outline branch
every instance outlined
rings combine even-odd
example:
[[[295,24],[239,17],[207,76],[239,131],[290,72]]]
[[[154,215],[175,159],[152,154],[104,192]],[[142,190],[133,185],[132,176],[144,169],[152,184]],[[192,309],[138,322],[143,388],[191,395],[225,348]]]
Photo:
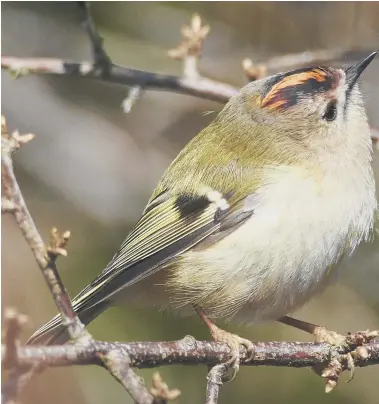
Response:
[[[209,372],[207,378],[207,382],[206,397],[205,404],[217,404],[219,392],[219,390],[223,383],[222,378],[227,372],[227,368],[224,364],[220,364],[214,366]]]
[[[126,358],[130,367],[143,368],[151,368],[165,365],[186,364],[200,364],[211,366],[225,363],[230,357],[230,349],[227,345],[209,341],[196,341],[191,335],[177,341],[150,342],[146,341],[129,343],[94,341],[91,345],[21,346],[17,348],[19,364],[26,366],[37,364],[49,367],[58,367],[76,365],[103,365],[102,357],[117,351]],[[240,352],[241,360],[241,366],[273,366],[302,368],[315,366],[329,361],[331,355],[337,357],[345,354],[327,343],[305,342],[254,342],[254,356],[250,361],[246,361],[248,354],[245,348],[241,348]],[[355,367],[361,367],[379,364],[379,340],[374,339],[363,345],[367,352],[355,356]],[[4,355],[4,347],[2,347],[2,355]],[[347,370],[347,362],[343,366]]]
[[[15,78],[33,73],[34,74],[59,75],[94,79],[117,84],[137,87],[143,90],[159,90],[193,96],[204,99],[225,103],[233,96],[237,94],[238,88],[231,85],[203,77],[191,78],[168,75],[130,68],[111,63],[109,71],[105,72],[98,69],[96,63],[85,61],[79,62],[75,61],[63,60],[56,58],[21,58],[5,56],[1,58],[1,65],[2,69],[7,69],[11,74]],[[269,66],[275,67],[275,70],[281,70],[277,62],[281,60],[288,64],[287,55],[282,58],[274,58],[275,63],[268,60],[267,64],[253,65],[249,62],[249,68],[245,68],[245,73],[248,74],[250,79],[259,72],[259,78],[266,75]],[[293,55],[293,61],[294,66],[298,65],[299,61],[304,54],[311,56],[313,52],[306,52],[298,55]],[[348,52],[341,52],[329,55],[343,55]],[[315,51],[315,57],[319,53]],[[264,74],[261,72],[265,70]]]
[[[141,379],[132,372],[131,367],[144,368],[151,368],[165,365],[186,364],[201,364],[212,367],[207,379],[207,385],[206,404],[216,403],[223,376],[226,371],[225,362],[230,358],[230,349],[227,345],[206,341],[198,341],[189,336],[180,340],[164,342],[141,342],[119,343],[95,341],[86,346],[80,345],[48,346],[21,346],[17,348],[17,360],[19,365],[25,368],[32,367],[55,367],[79,365],[96,365],[112,369],[112,374],[127,390],[137,403],[153,403],[153,398],[147,391]],[[337,385],[339,376],[342,371],[351,368],[345,353],[347,349],[354,348],[356,344],[362,342],[360,332],[348,338],[350,348],[346,347],[339,349],[326,343],[276,342],[254,342],[254,356],[250,361],[245,360],[251,355],[242,346],[240,351],[241,365],[250,366],[281,366],[301,368],[306,367],[319,367],[327,382],[325,390],[329,391]],[[354,366],[358,367],[379,364],[379,340],[371,340],[358,347],[353,353]],[[161,396],[168,400],[178,396],[179,390],[169,391],[166,385],[155,382],[152,391],[155,396],[159,391]],[[6,357],[6,347],[2,346],[2,358]],[[166,387],[165,394],[156,385]],[[372,333],[373,338],[379,333]]]
[[[14,78],[32,73],[36,74],[59,75],[88,78],[134,87],[137,86],[143,89],[160,90],[194,96],[200,98],[226,103],[229,99],[238,92],[238,88],[225,83],[202,77],[195,78],[197,79],[162,74],[129,68],[112,63],[108,72],[100,71],[95,63],[87,61],[78,62],[53,58],[21,58],[4,56],[1,60],[1,67],[8,70]],[[275,58],[262,65],[255,65],[254,70],[259,66],[266,66],[267,72],[271,70],[276,71],[284,69],[279,64],[281,60],[286,69],[292,62],[292,66],[303,65],[300,61],[305,60],[310,62],[305,64],[311,64],[312,60],[316,60],[323,51],[315,51]],[[329,52],[329,59],[324,62],[336,60],[351,52],[343,51]],[[356,51],[356,54],[366,55],[368,53]]]
[[[51,58],[26,58],[2,57],[1,65],[3,69],[8,69],[14,77],[31,73],[55,75],[59,75],[88,78],[130,86],[138,86],[143,89],[160,90],[195,96],[196,97],[226,103],[231,97],[237,93],[238,89],[232,86],[209,79],[205,78],[199,78],[195,80],[134,69],[117,65],[112,63],[109,73],[99,72],[94,63],[86,61],[82,62],[68,61]]]
[[[62,251],[57,250],[57,248],[63,248],[69,238],[61,241],[57,235],[49,248],[46,248],[44,243],[28,210],[13,171],[12,153],[22,145],[33,139],[34,135],[29,134],[25,135],[21,135],[17,132],[9,134],[7,130],[5,118],[2,116],[1,131],[1,143],[2,197],[4,204],[2,208],[3,214],[11,206],[9,213],[12,213],[16,220],[24,237],[31,249],[38,265],[53,297],[55,303],[62,317],[62,322],[67,328],[71,339],[78,340],[82,338],[89,338],[87,333],[83,325],[72,308],[70,300],[59,275],[55,262],[56,258]],[[65,236],[69,236],[66,232]]]
[[[103,73],[107,73],[111,64],[111,60],[105,50],[103,46],[103,39],[98,33],[95,27],[90,10],[90,1],[77,2],[83,13],[83,25],[87,32],[90,41],[92,53],[92,57],[96,66],[100,68]]]

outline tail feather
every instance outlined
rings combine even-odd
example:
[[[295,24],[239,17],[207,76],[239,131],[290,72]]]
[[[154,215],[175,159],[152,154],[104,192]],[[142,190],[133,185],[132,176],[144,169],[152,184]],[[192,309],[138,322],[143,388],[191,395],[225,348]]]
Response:
[[[56,315],[56,316],[39,329],[31,336],[27,342],[28,345],[43,345],[64,344],[69,340],[69,336],[65,326],[62,324],[60,315]],[[85,326],[87,325],[99,315],[109,306],[108,302],[101,302],[103,303],[94,306],[86,310],[79,314],[79,318]]]

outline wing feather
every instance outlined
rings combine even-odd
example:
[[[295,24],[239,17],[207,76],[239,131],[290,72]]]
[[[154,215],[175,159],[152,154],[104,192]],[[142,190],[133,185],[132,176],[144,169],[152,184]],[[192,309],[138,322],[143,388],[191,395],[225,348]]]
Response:
[[[145,213],[130,234],[122,244],[120,248],[106,268],[94,281],[73,300],[75,310],[84,310],[107,299],[123,288],[149,275],[160,267],[159,265],[181,252],[190,248],[204,238],[216,231],[220,225],[215,219],[218,208],[215,203],[209,202],[205,209],[183,216],[177,204],[177,196],[168,198]],[[156,255],[164,251],[164,254]]]
[[[119,250],[105,269],[95,280],[73,300],[74,309],[79,312],[85,311],[107,300],[124,288],[150,275],[159,269],[170,260],[198,244],[205,245],[217,242],[253,214],[254,204],[246,203],[250,196],[241,199],[230,206],[224,197],[216,191],[212,191],[209,197],[202,195],[195,196],[181,195],[159,195],[159,203],[154,198],[149,204],[140,220],[132,231],[122,244]],[[220,195],[219,200],[215,199],[215,193]]]

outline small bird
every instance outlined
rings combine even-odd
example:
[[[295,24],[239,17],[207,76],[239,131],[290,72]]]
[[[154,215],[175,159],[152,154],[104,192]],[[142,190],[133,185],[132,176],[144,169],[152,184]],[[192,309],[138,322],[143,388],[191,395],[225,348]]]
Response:
[[[210,125],[200,132],[179,154],[161,178],[140,219],[103,272],[73,300],[73,307],[84,324],[88,324],[108,307],[124,300],[156,305],[161,308],[177,310],[184,315],[198,313],[209,328],[215,340],[225,342],[232,348],[232,365],[238,369],[240,344],[251,350],[251,342],[217,327],[212,321],[220,319],[252,323],[277,320],[313,333],[316,326],[287,316],[336,278],[340,261],[352,253],[361,242],[369,240],[372,235],[377,207],[373,171],[371,166],[372,148],[368,123],[357,81],[361,74],[376,56],[376,51],[346,70],[327,67],[309,67],[278,74],[248,84],[231,99]],[[69,338],[58,314],[30,338],[29,343],[63,343]]]

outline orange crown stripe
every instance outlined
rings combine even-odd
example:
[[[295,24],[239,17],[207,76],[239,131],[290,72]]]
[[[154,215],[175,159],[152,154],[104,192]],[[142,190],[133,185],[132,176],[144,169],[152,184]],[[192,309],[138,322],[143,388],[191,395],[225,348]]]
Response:
[[[273,86],[269,92],[261,101],[261,106],[263,107],[267,106],[271,102],[272,102],[281,90],[285,88],[302,84],[311,79],[315,79],[317,82],[321,82],[326,81],[327,77],[327,73],[320,69],[314,69],[314,70],[303,72],[288,76]],[[276,101],[273,106],[278,102]]]

